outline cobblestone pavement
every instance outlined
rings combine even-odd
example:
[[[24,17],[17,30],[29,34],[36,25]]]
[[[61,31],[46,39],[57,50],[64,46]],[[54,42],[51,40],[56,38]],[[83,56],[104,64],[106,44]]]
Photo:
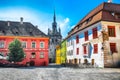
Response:
[[[102,69],[98,68],[94,68],[93,70],[93,68],[81,69],[68,68],[57,66],[59,67],[55,66],[50,66],[48,67],[29,67],[23,68],[25,67],[19,68],[0,68],[0,80],[120,80],[120,68],[115,69],[107,68]]]

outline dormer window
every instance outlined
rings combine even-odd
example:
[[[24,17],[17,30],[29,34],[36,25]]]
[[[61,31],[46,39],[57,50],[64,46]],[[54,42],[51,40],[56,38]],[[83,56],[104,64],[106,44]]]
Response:
[[[116,14],[116,18],[119,19],[120,19],[120,13],[118,14]]]
[[[17,32],[14,34],[19,35],[19,33]]]
[[[110,15],[115,16],[115,13],[113,12],[110,13],[112,14]]]
[[[89,23],[92,19],[92,17],[91,17],[86,20],[86,24]]]
[[[2,33],[5,35],[6,35],[6,33],[3,29]]]
[[[115,17],[116,19],[120,19],[120,13],[111,12],[111,15]]]
[[[33,35],[32,31],[31,33],[30,31],[30,35]]]

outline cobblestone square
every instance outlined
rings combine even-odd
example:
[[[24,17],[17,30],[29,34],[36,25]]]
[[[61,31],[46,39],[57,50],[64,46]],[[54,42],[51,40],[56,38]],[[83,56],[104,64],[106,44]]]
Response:
[[[113,68],[103,68],[105,69],[97,68],[93,68],[79,69],[71,68],[56,66],[49,66],[47,67],[29,67],[13,68],[0,68],[0,80],[120,80],[120,70],[118,67],[117,69]]]

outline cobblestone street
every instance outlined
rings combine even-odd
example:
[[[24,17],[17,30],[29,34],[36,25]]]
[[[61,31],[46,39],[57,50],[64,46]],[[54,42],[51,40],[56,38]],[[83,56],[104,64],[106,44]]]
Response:
[[[120,80],[120,69],[114,69],[108,68],[102,69],[96,68],[92,69],[94,68],[80,69],[68,68],[57,66],[49,66],[47,67],[30,67],[14,68],[0,68],[0,80],[97,80],[95,79],[100,80]]]

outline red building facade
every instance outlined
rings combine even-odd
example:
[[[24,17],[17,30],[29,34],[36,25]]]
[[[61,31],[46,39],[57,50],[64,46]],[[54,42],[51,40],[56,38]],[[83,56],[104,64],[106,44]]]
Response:
[[[12,22],[2,22],[5,23],[10,24],[8,25],[3,26],[5,25],[2,26],[6,27],[10,28],[8,30],[6,29],[8,28],[5,29],[0,26],[1,30],[0,29],[0,33],[1,31],[0,36],[1,34],[0,39],[0,55],[4,57],[8,55],[9,53],[9,52],[8,48],[10,43],[15,39],[21,40],[20,41],[21,43],[25,53],[25,57],[23,61],[18,63],[25,65],[38,66],[47,66],[48,64],[48,46],[49,38],[42,32],[36,27],[34,26],[30,23],[26,23]],[[14,24],[18,24],[14,26],[14,29],[12,25]],[[9,33],[8,34],[8,31],[9,30],[9,31]],[[11,24],[11,27],[10,25]],[[11,34],[10,33],[9,35],[10,32]]]

